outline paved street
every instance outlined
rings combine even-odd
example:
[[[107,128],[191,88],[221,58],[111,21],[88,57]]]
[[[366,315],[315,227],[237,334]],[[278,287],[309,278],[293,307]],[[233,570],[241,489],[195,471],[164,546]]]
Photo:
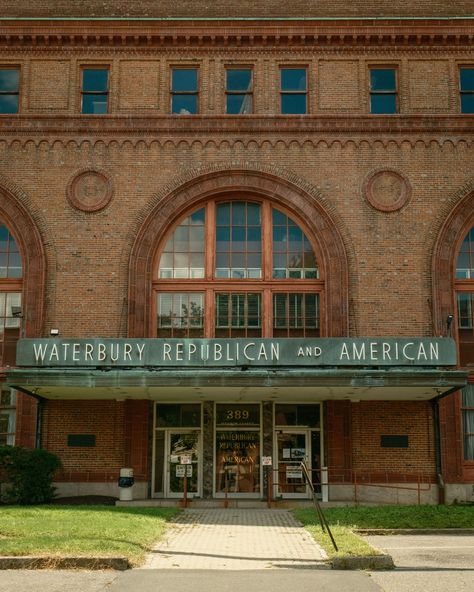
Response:
[[[441,534],[436,536],[424,535],[370,536],[366,537],[370,544],[384,550],[393,557],[397,569],[392,572],[375,572],[371,574],[374,581],[380,585],[385,592],[398,592],[402,591],[419,592],[445,592],[452,589],[458,592],[472,592],[474,588],[474,536]]]

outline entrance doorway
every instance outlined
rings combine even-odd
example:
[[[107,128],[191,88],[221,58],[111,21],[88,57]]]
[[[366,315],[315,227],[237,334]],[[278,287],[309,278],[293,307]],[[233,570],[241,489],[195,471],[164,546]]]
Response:
[[[182,498],[184,494],[185,475],[187,497],[201,496],[202,466],[201,421],[201,404],[157,404],[155,414],[155,432],[153,472],[153,497]]]
[[[309,497],[309,489],[304,480],[303,473],[301,467],[301,461],[305,461],[309,466],[310,453],[309,446],[309,435],[307,431],[279,431],[277,434],[277,459],[278,467],[277,494],[287,498],[294,497]]]
[[[277,497],[290,498],[308,498],[312,495],[309,486],[305,483],[301,464],[304,460],[310,473],[315,492],[319,493],[321,488],[321,477],[320,473],[322,448],[321,443],[321,411],[320,404],[275,404],[275,410],[274,473],[276,480],[274,484],[274,493]]]

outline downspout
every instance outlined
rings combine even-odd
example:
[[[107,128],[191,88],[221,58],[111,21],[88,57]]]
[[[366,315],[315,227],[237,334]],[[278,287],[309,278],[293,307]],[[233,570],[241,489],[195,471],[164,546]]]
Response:
[[[445,486],[442,471],[441,441],[439,417],[439,397],[431,401],[433,416],[435,452],[435,463],[438,486],[438,504],[445,504]]]
[[[40,449],[41,448],[42,432],[42,424],[44,404],[44,398],[38,398],[37,401],[36,427],[35,448]]]

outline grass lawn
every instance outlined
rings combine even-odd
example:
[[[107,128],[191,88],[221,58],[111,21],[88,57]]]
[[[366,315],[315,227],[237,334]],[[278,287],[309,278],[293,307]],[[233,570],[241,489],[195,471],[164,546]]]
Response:
[[[47,555],[124,556],[129,558],[131,564],[138,566],[153,543],[161,538],[165,530],[167,521],[178,513],[179,509],[169,508],[128,508],[104,506],[0,506],[0,555]]]
[[[294,511],[295,517],[302,522],[321,546],[325,549],[329,556],[354,555],[372,555],[378,553],[371,547],[352,532],[357,529],[374,528],[392,529],[399,528],[474,528],[474,511],[473,507],[451,506],[425,506],[393,506],[328,508],[323,510],[340,551],[336,554],[328,535],[322,532],[315,509],[302,509]]]

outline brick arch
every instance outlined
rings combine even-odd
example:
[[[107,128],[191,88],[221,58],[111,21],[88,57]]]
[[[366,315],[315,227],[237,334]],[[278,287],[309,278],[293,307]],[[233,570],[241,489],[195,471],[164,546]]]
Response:
[[[447,217],[439,233],[434,249],[432,263],[433,316],[434,335],[446,336],[446,319],[449,314],[454,314],[456,304],[454,298],[453,284],[458,253],[462,242],[469,229],[474,225],[474,182],[465,188],[466,193],[456,204]]]
[[[5,183],[4,179],[0,178],[0,221],[8,227],[18,246],[22,257],[23,271],[22,304],[24,336],[29,337],[34,337],[42,335],[45,274],[45,256],[42,239],[37,226],[31,214],[22,202],[27,199],[17,187],[10,183]]]
[[[179,187],[169,192],[148,214],[141,226],[131,251],[129,271],[129,314],[128,333],[130,337],[143,337],[148,335],[150,325],[151,295],[151,286],[154,258],[159,241],[177,218],[186,211],[209,199],[229,193],[242,193],[271,200],[276,205],[280,204],[293,212],[299,219],[304,220],[318,246],[321,257],[320,263],[326,279],[326,324],[325,331],[328,336],[345,336],[348,331],[348,313],[347,306],[348,280],[347,257],[342,238],[331,216],[311,194],[289,180],[265,172],[245,169],[233,169],[208,172],[184,183]]]

